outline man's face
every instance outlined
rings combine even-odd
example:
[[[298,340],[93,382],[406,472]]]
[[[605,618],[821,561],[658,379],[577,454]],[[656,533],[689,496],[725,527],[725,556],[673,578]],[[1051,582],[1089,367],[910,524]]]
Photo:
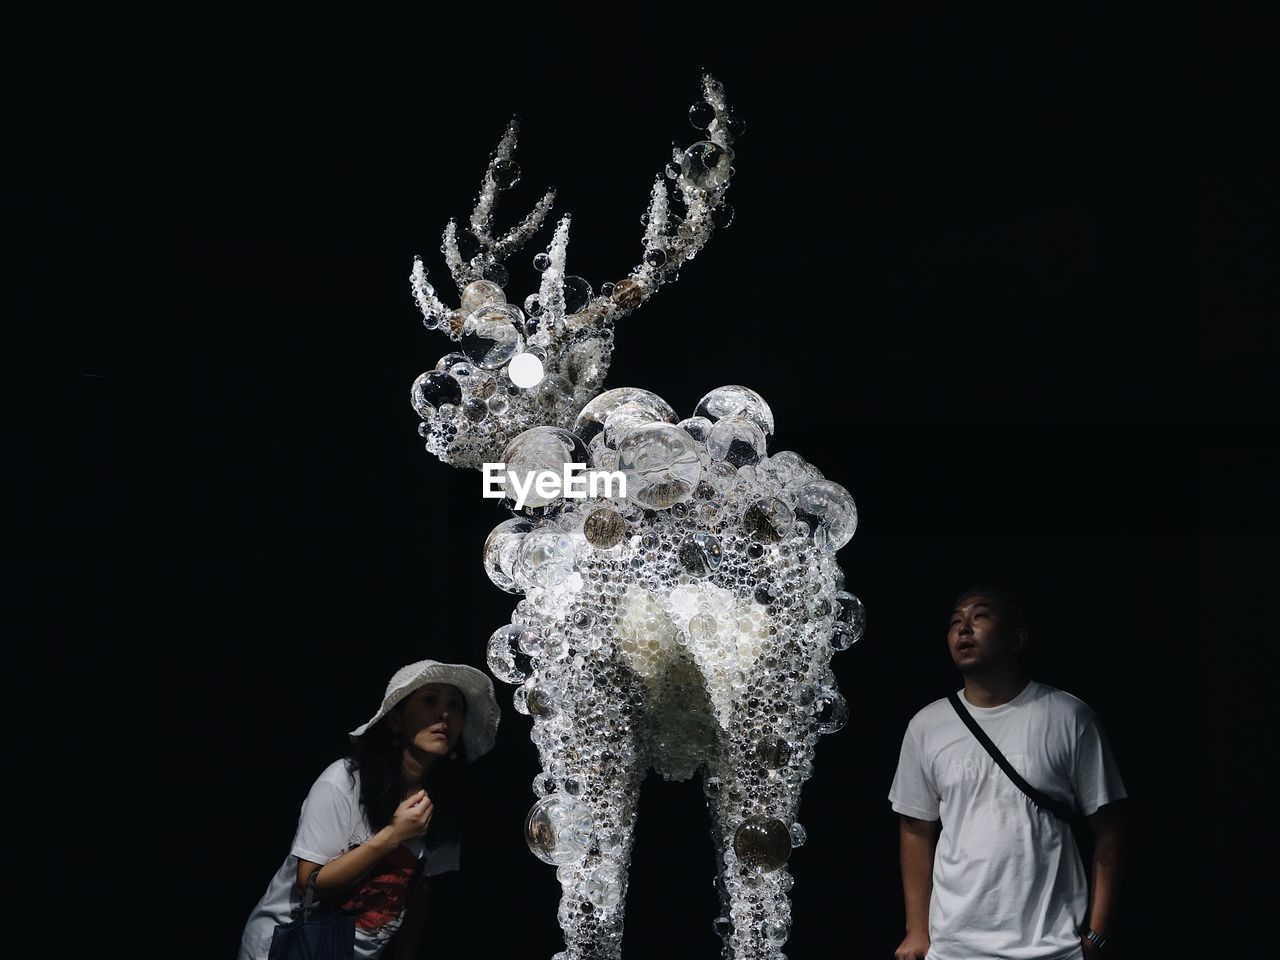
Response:
[[[962,598],[951,615],[947,637],[948,648],[954,663],[963,673],[979,671],[1002,665],[1014,659],[1025,643],[1025,632],[1010,623],[1001,604],[989,597],[977,595]]]

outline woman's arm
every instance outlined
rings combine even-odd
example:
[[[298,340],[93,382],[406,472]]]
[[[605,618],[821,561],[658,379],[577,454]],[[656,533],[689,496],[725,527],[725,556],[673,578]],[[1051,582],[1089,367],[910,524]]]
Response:
[[[428,920],[431,882],[429,877],[419,876],[411,892],[403,922],[386,956],[388,960],[414,960],[418,953]]]
[[[316,882],[316,896],[320,899],[332,898],[351,888],[368,872],[405,841],[425,834],[433,812],[433,805],[425,790],[420,790],[399,805],[390,823],[364,843],[326,863]],[[308,879],[322,865],[299,858],[296,881],[299,891],[303,890]]]

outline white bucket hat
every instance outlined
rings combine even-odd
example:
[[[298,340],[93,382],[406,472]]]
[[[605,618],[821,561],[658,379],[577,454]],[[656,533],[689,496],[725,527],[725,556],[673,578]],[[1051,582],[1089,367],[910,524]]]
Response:
[[[463,692],[466,702],[466,708],[462,736],[468,761],[473,761],[493,748],[500,716],[492,682],[489,677],[476,668],[461,664],[450,664],[427,659],[400,668],[389,681],[381,706],[369,721],[349,733],[354,741],[378,722],[407,695],[426,684],[441,683],[453,685]]]

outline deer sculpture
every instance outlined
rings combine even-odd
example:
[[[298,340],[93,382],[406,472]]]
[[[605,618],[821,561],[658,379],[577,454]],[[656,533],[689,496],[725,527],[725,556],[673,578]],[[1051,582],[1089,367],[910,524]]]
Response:
[[[505,260],[537,231],[555,199],[548,192],[521,224],[495,240],[492,219],[498,194],[519,179],[514,120],[493,154],[467,231],[448,224],[442,250],[462,300],[456,310],[443,304],[415,258],[410,285],[427,327],[441,330],[460,345],[414,382],[411,395],[429,452],[456,467],[501,461],[508,470],[553,470],[574,462],[625,476],[626,493],[588,499],[534,495],[488,536],[484,567],[498,588],[524,597],[488,642],[486,661],[497,678],[516,685],[515,709],[529,717],[541,761],[525,835],[534,854],[556,867],[563,894],[558,914],[567,947],[557,958],[618,958],[639,785],[650,768],[675,781],[701,773],[713,827],[722,911],[715,921],[726,958],[776,958],[790,928],[788,856],[806,837],[796,817],[801,787],[811,774],[817,737],[842,728],[849,714],[830,669],[832,653],[849,648],[863,632],[864,613],[833,558],[857,527],[856,507],[848,492],[794,452],[766,453],[775,418],[762,396],[743,386],[724,386],[707,393],[686,420],[655,394],[634,387],[601,391],[612,351],[614,321],[638,308],[701,251],[713,233],[733,218],[724,199],[732,174],[734,123],[720,84],[708,74],[690,117],[706,138],[674,152],[665,178],[673,181],[678,201],[660,175],[651,190],[641,264],[595,294],[585,279],[565,274],[570,217],[560,219],[547,250],[534,259],[541,286],[519,306],[507,301]]]

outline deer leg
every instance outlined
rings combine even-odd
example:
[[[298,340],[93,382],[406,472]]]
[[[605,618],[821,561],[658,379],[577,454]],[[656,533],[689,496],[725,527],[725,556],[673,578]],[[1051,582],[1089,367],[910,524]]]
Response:
[[[753,960],[776,957],[790,930],[791,910],[787,894],[793,883],[786,866],[792,847],[804,839],[804,831],[795,821],[802,786],[812,771],[814,711],[812,698],[787,688],[776,669],[757,664],[749,671],[746,694],[734,701],[723,749],[714,764],[709,765],[705,783],[720,871],[717,884],[722,896],[722,913],[715,924],[724,941],[723,956],[728,960]]]
[[[636,680],[625,664],[601,658],[570,657],[569,670],[559,681],[565,685],[553,716],[537,718],[534,734],[544,767],[535,788],[542,794],[568,796],[590,814],[590,837],[556,868],[563,891],[558,916],[567,948],[556,960],[616,960],[620,955],[627,875],[638,794],[643,775],[638,760],[631,716],[639,699],[628,694]]]

